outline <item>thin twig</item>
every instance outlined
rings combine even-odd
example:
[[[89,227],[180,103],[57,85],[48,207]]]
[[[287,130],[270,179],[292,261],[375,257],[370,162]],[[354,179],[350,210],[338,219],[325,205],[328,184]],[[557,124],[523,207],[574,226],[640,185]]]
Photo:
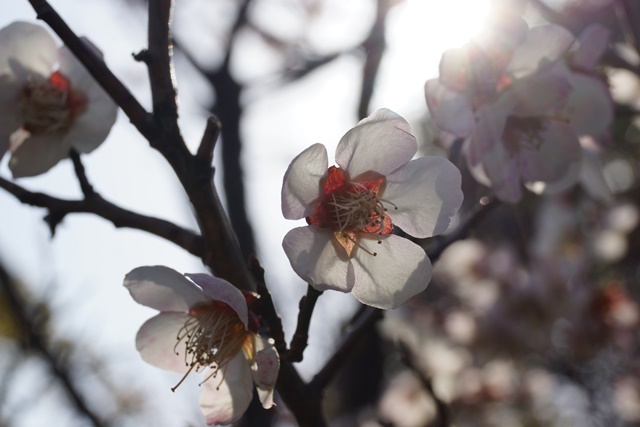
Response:
[[[207,119],[207,123],[197,152],[197,156],[211,163],[213,160],[213,153],[222,128],[222,123],[217,117],[212,116]]]
[[[97,427],[107,425],[87,405],[71,380],[71,374],[61,361],[49,351],[46,345],[46,339],[41,335],[39,326],[33,323],[27,307],[20,296],[16,284],[1,264],[0,267],[0,288],[4,289],[4,294],[7,298],[14,315],[23,327],[23,331],[27,334],[25,341],[29,349],[35,350],[47,362],[56,378],[60,381],[66,393],[79,413],[88,419],[91,423]]]
[[[298,319],[296,330],[292,338],[287,355],[286,359],[293,362],[299,362],[303,360],[303,353],[308,344],[308,335],[311,319],[317,300],[322,293],[322,292],[315,289],[310,285],[308,285],[307,294],[300,300]]]
[[[53,197],[42,193],[32,192],[12,182],[0,177],[0,187],[14,196],[21,202],[29,205],[49,209],[49,214],[47,220],[53,234],[57,225],[67,214],[76,213],[91,213],[110,221],[117,227],[133,228],[148,232],[174,243],[196,256],[202,258],[206,256],[203,238],[192,232],[168,221],[131,212],[109,202],[96,193],[90,198],[82,200],[66,200]]]
[[[85,198],[89,198],[95,195],[95,192],[92,186],[89,182],[83,165],[81,161],[79,153],[75,149],[71,149],[69,155],[72,161],[74,168],[74,170],[83,194]]]

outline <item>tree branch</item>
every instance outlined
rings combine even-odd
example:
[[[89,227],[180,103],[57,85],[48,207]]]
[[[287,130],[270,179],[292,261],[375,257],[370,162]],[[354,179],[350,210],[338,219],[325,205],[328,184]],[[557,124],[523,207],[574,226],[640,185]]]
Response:
[[[0,187],[14,196],[21,202],[29,205],[48,209],[49,213],[46,218],[53,235],[56,227],[68,213],[92,213],[109,221],[119,228],[124,227],[142,230],[163,238],[183,248],[192,254],[201,258],[205,257],[206,253],[203,239],[193,232],[178,226],[168,221],[135,213],[119,207],[103,199],[99,194],[95,193],[90,197],[83,200],[63,200],[41,193],[31,192],[3,178],[0,178]]]
[[[312,316],[317,300],[322,293],[322,292],[315,289],[310,285],[308,285],[307,294],[301,300],[299,306],[299,312],[297,326],[291,342],[289,351],[286,356],[286,359],[293,362],[299,362],[303,360],[303,353],[307,346],[308,342],[308,333]]]
[[[71,149],[69,156],[71,158],[74,168],[75,173],[80,184],[81,190],[86,198],[94,196],[95,192],[92,186],[89,182],[83,165],[81,161],[79,153],[75,149]]]

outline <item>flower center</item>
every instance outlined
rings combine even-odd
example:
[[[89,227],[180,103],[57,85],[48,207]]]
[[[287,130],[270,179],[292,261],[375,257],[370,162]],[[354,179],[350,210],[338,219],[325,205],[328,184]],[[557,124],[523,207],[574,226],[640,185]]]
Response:
[[[307,222],[312,225],[333,230],[336,241],[346,250],[348,257],[357,244],[357,238],[359,234],[383,235],[393,232],[393,226],[384,203],[391,205],[397,210],[396,206],[380,197],[381,189],[384,183],[384,177],[377,177],[359,182],[352,182],[347,180],[342,169],[332,166],[329,170],[323,189],[323,194],[312,216],[307,217]],[[369,252],[372,256],[377,254]]]
[[[47,80],[32,75],[23,88],[20,96],[18,110],[19,118],[23,129],[32,134],[63,132],[68,130],[74,119],[86,109],[87,101],[86,97],[80,92],[72,89],[68,79],[56,70]]]
[[[214,370],[203,382],[211,378],[215,378],[220,370],[225,368],[228,364],[240,351],[244,351],[247,358],[251,360],[254,354],[254,345],[253,334],[245,329],[244,325],[238,317],[236,312],[223,302],[212,301],[192,307],[189,312],[190,316],[178,333],[174,351],[177,355],[181,353],[177,350],[184,344],[185,365],[190,367],[188,371],[176,386],[172,388],[172,392],[180,385],[193,369],[197,372],[206,367],[210,367]]]
[[[513,155],[519,153],[521,149],[531,145],[533,149],[538,149],[543,140],[541,133],[546,130],[547,122],[547,118],[542,116],[528,117],[508,116],[506,122],[505,127],[503,132],[502,139],[509,153]]]

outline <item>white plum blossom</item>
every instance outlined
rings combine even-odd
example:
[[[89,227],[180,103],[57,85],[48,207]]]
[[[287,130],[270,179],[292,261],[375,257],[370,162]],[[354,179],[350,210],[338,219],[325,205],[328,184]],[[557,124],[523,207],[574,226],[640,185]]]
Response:
[[[361,121],[344,135],[337,146],[335,157],[337,166],[328,167],[327,149],[321,144],[314,144],[295,158],[285,174],[282,191],[282,212],[286,219],[306,219],[308,226],[292,229],[284,238],[283,247],[295,272],[318,290],[332,289],[350,293],[362,303],[384,309],[395,308],[426,288],[431,278],[431,263],[422,248],[409,240],[391,233],[395,224],[410,235],[419,238],[427,238],[444,232],[462,203],[461,178],[459,170],[444,157],[424,157],[411,160],[417,151],[417,143],[406,120],[390,110],[380,109]]]
[[[603,82],[571,70],[562,58],[573,42],[573,38],[567,30],[552,24],[528,29],[522,18],[507,16],[483,35],[463,48],[444,52],[440,66],[440,78],[427,81],[425,91],[428,106],[438,126],[448,132],[465,139],[463,148],[470,171],[479,182],[492,187],[497,197],[506,202],[518,202],[522,196],[522,184],[534,190],[560,188],[567,188],[579,180],[583,158],[578,137],[583,135],[600,136],[611,123],[612,106],[607,89]],[[575,52],[575,59],[585,66],[594,62],[594,58],[583,49]],[[597,31],[592,33],[591,41],[598,47],[607,47]]]
[[[84,67],[65,46],[58,48],[54,39],[42,26],[24,22],[14,22],[0,30],[0,159],[8,150],[12,153],[9,165],[14,177],[34,176],[46,172],[68,155],[72,148],[81,153],[89,153],[98,147],[106,138],[116,118],[118,108],[107,94],[88,73]],[[91,48],[101,54],[87,39],[82,40]]]
[[[205,378],[201,384],[200,406],[208,425],[227,424],[237,421],[246,410],[252,400],[254,384],[263,407],[268,409],[273,406],[273,395],[279,369],[279,356],[272,344],[267,340],[257,335],[257,318],[248,308],[244,294],[225,280],[206,274],[182,274],[165,266],[148,266],[134,269],[124,278],[124,284],[136,302],[157,309],[160,313],[143,324],[136,337],[136,346],[144,361],[158,367],[185,375],[172,390],[176,389],[190,373],[205,371]]]

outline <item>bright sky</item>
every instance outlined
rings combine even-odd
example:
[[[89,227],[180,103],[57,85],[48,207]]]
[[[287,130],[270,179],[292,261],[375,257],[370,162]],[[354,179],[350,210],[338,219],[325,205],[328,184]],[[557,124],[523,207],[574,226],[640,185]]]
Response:
[[[69,216],[52,242],[41,219],[45,212],[23,206],[0,190],[0,201],[4,226],[0,228],[0,258],[39,295],[52,303],[61,333],[87,345],[87,349],[107,361],[114,378],[128,379],[136,374],[140,388],[154,395],[154,408],[148,425],[179,425],[188,419],[199,423],[196,380],[183,384],[175,395],[168,390],[180,377],[143,364],[134,348],[136,329],[155,312],[134,303],[121,284],[124,274],[140,265],[164,264],[184,273],[202,269],[198,261],[169,244],[138,231],[118,230],[105,221],[86,215]],[[314,142],[324,143],[331,154],[341,136],[356,123],[355,110],[359,87],[360,65],[355,58],[346,57],[284,90],[262,98],[248,105],[243,132],[246,143],[244,155],[250,210],[257,232],[260,256],[274,293],[281,298],[279,304],[288,337],[293,333],[298,301],[307,288],[292,272],[280,245],[286,232],[299,224],[283,219],[280,212],[280,190],[282,177],[291,159]],[[388,54],[385,58],[372,108],[388,107],[413,120],[426,113],[423,91],[424,80],[436,76],[440,53],[446,48],[462,45],[476,31],[487,10],[487,0],[410,0],[394,9],[389,17]],[[121,112],[109,138],[96,152],[83,158],[91,181],[103,196],[137,212],[156,215],[193,228],[193,222],[178,185],[161,157],[151,150]],[[146,69],[129,55],[145,46],[146,23],[140,15],[112,7],[113,1],[52,0],[53,5],[77,33],[89,36],[104,52],[106,61],[144,105],[149,105]],[[325,359],[337,334],[337,318],[347,317],[355,301],[348,295],[327,293],[321,298],[312,325],[310,346],[300,370],[309,377]],[[177,64],[183,131],[193,148],[199,140],[205,123],[199,106],[204,102],[202,86],[190,68]],[[43,176],[19,181],[24,187],[68,198],[80,196],[70,162],[63,162]],[[0,16],[0,27],[17,20],[35,21],[35,16],[27,1],[12,1]],[[37,424],[37,410],[17,425]],[[10,177],[6,158],[0,164],[0,175]],[[184,1],[185,9],[198,2]],[[31,383],[29,390],[41,385]]]

